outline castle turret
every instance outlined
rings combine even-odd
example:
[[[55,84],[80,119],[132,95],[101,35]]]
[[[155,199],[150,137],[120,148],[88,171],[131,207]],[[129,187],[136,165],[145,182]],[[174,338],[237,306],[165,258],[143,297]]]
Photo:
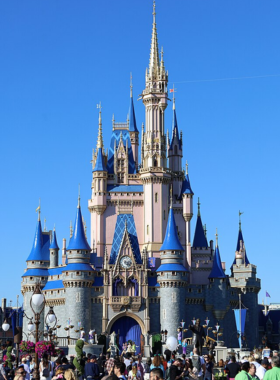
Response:
[[[258,302],[258,294],[261,287],[261,283],[257,276],[256,266],[250,263],[247,256],[242,232],[241,225],[241,221],[239,221],[239,227],[238,238],[234,262],[231,269],[232,271],[231,277],[229,278],[231,287],[236,288],[241,296],[242,305],[247,309],[247,314],[245,326],[245,335],[248,348],[253,349],[253,347],[258,345],[258,313],[256,313]]]
[[[134,160],[136,169],[138,166],[138,159],[139,139],[139,132],[137,128],[134,107],[133,98],[132,85],[132,81],[131,79],[130,92],[130,98],[129,119],[129,130],[131,145]]]
[[[182,254],[184,250],[179,240],[171,199],[171,204],[166,229],[165,238],[160,250],[161,264],[157,270],[158,278],[158,282],[160,286],[160,312],[161,330],[168,330],[168,336],[176,336],[177,329],[180,325],[180,321],[184,318],[184,307],[181,306],[185,304],[184,297],[185,287],[188,281],[188,270],[184,267]]]
[[[173,116],[172,131],[171,142],[168,150],[169,166],[170,170],[177,173],[182,171],[183,146],[182,135],[180,137],[179,133],[176,114],[175,103],[174,88],[173,90]],[[177,195],[178,193],[175,188],[174,191]]]
[[[63,268],[63,284],[65,288],[65,314],[67,319],[70,318],[72,323],[76,328],[83,327],[87,334],[91,326],[91,289],[94,279],[94,270],[90,264],[90,255],[91,249],[87,241],[85,234],[80,204],[80,198],[79,196],[76,218],[72,237],[67,248],[67,266]]]
[[[27,259],[27,268],[25,272],[22,277],[21,291],[23,295],[23,305],[25,312],[28,317],[32,317],[33,313],[30,307],[30,302],[33,292],[35,289],[36,283],[40,283],[41,289],[43,289],[47,281],[48,277],[48,270],[50,263],[50,253],[49,249],[50,245],[50,232],[42,232],[42,229],[40,217],[40,205],[38,208],[38,219],[35,231],[35,235],[34,240],[31,251]],[[39,329],[43,331],[44,325],[44,310],[40,316],[40,322]],[[28,322],[27,318],[24,318],[23,323],[23,331],[28,334],[28,330],[27,328]],[[41,311],[41,308],[37,308],[34,304],[33,306],[35,311]]]
[[[102,129],[101,106],[99,106],[99,129],[97,142],[96,157],[94,160],[93,165],[94,165],[92,175],[92,192],[91,199],[88,203],[88,207],[91,213],[91,224],[96,226],[95,233],[91,235],[92,242],[91,244],[93,249],[96,249],[96,251],[99,255],[103,255],[104,249],[104,218],[103,214],[107,207],[107,188],[108,172],[106,167],[107,157],[104,153],[103,140],[102,133]]]
[[[50,246],[50,266],[51,268],[59,266],[58,265],[58,256],[59,248],[57,243],[55,227],[53,230],[52,236],[52,240]]]
[[[186,175],[182,185],[181,194],[181,195],[183,202],[183,216],[186,223],[186,256],[187,264],[190,271],[191,269],[191,237],[190,222],[192,218],[193,214],[193,196],[194,194],[191,187],[188,172],[188,165],[186,162]]]

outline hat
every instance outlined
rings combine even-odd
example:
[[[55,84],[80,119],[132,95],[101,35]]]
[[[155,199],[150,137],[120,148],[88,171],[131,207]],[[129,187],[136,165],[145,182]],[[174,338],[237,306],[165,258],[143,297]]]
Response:
[[[269,363],[268,359],[266,358],[264,358],[261,362],[262,366],[264,363],[264,365],[268,365]]]
[[[278,351],[277,350],[273,350],[273,353],[278,353]]]
[[[91,355],[90,359],[97,359],[97,356],[95,355]]]

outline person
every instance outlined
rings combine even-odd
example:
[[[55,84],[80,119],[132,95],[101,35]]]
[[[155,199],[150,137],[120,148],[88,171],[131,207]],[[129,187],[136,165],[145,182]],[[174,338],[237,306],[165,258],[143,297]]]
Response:
[[[226,365],[225,369],[227,374],[228,374],[229,380],[235,379],[236,375],[240,372],[241,368],[239,364],[239,363],[236,362],[236,358],[234,355],[230,357],[230,362]]]
[[[167,367],[167,361],[165,360],[163,355],[160,356],[160,357],[162,365],[163,365],[164,371],[166,371]]]
[[[141,377],[140,376],[141,380],[145,379],[144,378],[144,366],[141,359],[141,355],[138,355],[138,360],[136,364],[137,364],[137,369],[140,373]]]
[[[0,366],[0,380],[7,380],[7,377],[5,369],[6,364],[5,363],[1,363]]]
[[[164,352],[165,357],[167,362],[169,362],[171,357],[171,352],[167,347]]]
[[[105,363],[104,367],[104,371],[105,375],[107,375],[111,374],[115,363],[115,359],[113,358],[108,357],[108,358]]]
[[[160,357],[159,355],[155,355],[153,359],[152,364],[150,367],[151,370],[155,368],[160,368],[163,372],[163,377],[165,372],[164,370],[163,363],[162,365]]]
[[[40,379],[45,380],[49,380],[52,378],[51,365],[48,359],[48,355],[46,354],[44,354],[40,363],[39,368],[40,375]]]
[[[206,355],[204,358],[205,362],[205,371],[204,380],[212,380],[212,374],[214,365],[210,357],[208,356],[210,355]]]
[[[26,357],[23,357],[22,360],[22,364],[26,373],[25,378],[27,379],[25,380],[30,380],[30,369],[28,365],[26,364],[27,360]]]
[[[178,380],[183,378],[185,373],[180,370],[182,366],[182,362],[180,358],[178,358],[174,360],[174,361],[171,365],[169,371],[169,379],[172,380]]]
[[[63,357],[61,360],[62,363],[61,368],[65,371],[69,369],[73,369],[71,364],[69,364],[67,357]],[[74,368],[75,370],[75,367]]]
[[[203,357],[199,355],[198,347],[197,349],[196,346],[193,350],[192,363],[193,367],[197,369],[197,375],[199,380],[202,380],[205,372],[206,370],[205,362]]]
[[[200,319],[197,319],[195,325],[190,325],[189,328],[193,333],[192,343],[194,346],[194,347],[198,349],[198,355],[201,355],[202,353],[203,340],[206,339],[204,328],[200,325]]]
[[[151,370],[150,375],[150,380],[163,380],[163,373],[161,369],[159,368],[155,368]]]
[[[114,368],[114,374],[121,380],[126,380],[125,375],[124,377],[124,373],[126,369],[126,368],[125,364],[119,361],[115,363]]]
[[[70,368],[68,369],[66,369],[64,373],[64,376],[65,380],[76,380],[75,378],[75,374],[73,370]]]
[[[134,362],[132,365],[132,369],[129,371],[128,376],[128,380],[141,380],[141,375],[140,371],[137,370],[137,363]]]
[[[144,364],[144,376],[145,378],[145,374],[149,374],[151,370],[150,368],[151,364],[152,364],[151,359],[149,356]]]
[[[257,379],[259,380],[258,376],[256,376],[256,367],[254,363],[250,363],[250,367],[248,372],[249,378],[250,379]]]
[[[257,368],[256,375],[260,378],[258,379],[263,380],[265,374],[268,368],[269,363],[267,358],[265,358],[261,361],[261,365]]]
[[[225,367],[225,363],[223,359],[220,359],[218,363],[218,367],[220,368],[224,368]]]
[[[130,364],[131,366],[131,355],[130,353],[126,353],[124,357],[124,362],[127,368]]]
[[[235,380],[248,380],[250,379],[248,375],[248,373],[250,366],[249,362],[245,361],[247,362],[242,363],[241,367],[241,371],[236,375]]]
[[[279,356],[272,356],[271,361],[272,369],[266,371],[264,378],[264,380],[280,380],[280,360]]]
[[[97,357],[95,356],[97,355],[91,355],[90,360],[89,362],[85,364],[84,373],[84,377],[87,379],[98,379],[99,377],[99,368],[96,362]]]
[[[183,354],[187,355],[186,354],[187,350],[187,344],[188,346],[187,342],[187,338],[185,338],[182,343],[182,348]]]

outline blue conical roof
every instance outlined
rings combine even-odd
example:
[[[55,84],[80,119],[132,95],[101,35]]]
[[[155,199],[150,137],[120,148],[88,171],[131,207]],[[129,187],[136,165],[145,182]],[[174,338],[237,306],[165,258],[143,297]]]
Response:
[[[240,252],[240,241],[242,241],[244,245],[244,241],[242,231],[240,226],[238,234],[238,238],[237,242],[236,251]],[[245,263],[246,265],[250,264],[250,263],[247,256],[246,249],[245,250]],[[232,270],[232,266],[236,264],[236,259],[235,257],[233,264],[232,264],[231,268]]]
[[[189,176],[190,175],[186,174],[185,179],[183,182],[181,192],[181,197],[184,194],[194,194],[192,190],[189,178]]]
[[[133,97],[131,96],[129,112],[129,131],[139,132],[138,131],[136,123],[136,120],[134,108]]]
[[[100,171],[107,171],[106,164],[105,166],[104,159],[102,151],[102,148],[98,148],[97,157],[94,170],[93,171],[93,172]]]
[[[57,242],[56,236],[56,232],[57,231],[53,230],[52,237],[52,241],[50,245],[50,249],[59,249]]]
[[[68,245],[67,250],[86,250],[91,251],[91,249],[88,243],[85,235],[83,222],[80,205],[79,207],[78,205],[77,211],[76,218],[74,226],[73,234]]]
[[[173,144],[175,136],[176,134],[179,144],[179,149],[182,149],[181,142],[179,134],[177,122],[176,111],[177,110],[173,109],[173,114],[172,131],[172,137],[170,147],[169,149],[172,150],[173,148]]]
[[[177,250],[182,251],[184,250],[179,240],[178,233],[175,221],[174,213],[172,208],[170,208],[165,236],[165,238],[160,250],[163,251],[172,251]]]
[[[35,232],[35,235],[33,244],[32,249],[27,259],[27,261],[34,261],[34,260],[38,261],[42,261],[44,260],[43,249],[43,237],[41,225],[41,221],[39,220],[38,220]]]
[[[200,247],[207,248],[208,246],[207,240],[205,234],[202,223],[201,217],[199,214],[197,217],[197,221],[195,231],[193,242],[193,247]]]
[[[211,272],[209,276],[208,277],[209,279],[214,278],[225,278],[226,276],[222,267],[222,265],[218,246],[216,246],[213,259],[213,264]]]

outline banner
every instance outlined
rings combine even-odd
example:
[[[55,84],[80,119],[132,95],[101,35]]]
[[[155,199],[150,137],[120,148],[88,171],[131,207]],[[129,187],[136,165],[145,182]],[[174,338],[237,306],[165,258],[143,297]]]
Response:
[[[245,329],[246,313],[247,309],[243,309],[239,310],[240,309],[235,309],[234,311],[236,324],[237,330],[240,334],[239,339],[239,343],[241,349],[241,339],[244,334]],[[241,332],[240,329],[240,315],[241,317]]]

